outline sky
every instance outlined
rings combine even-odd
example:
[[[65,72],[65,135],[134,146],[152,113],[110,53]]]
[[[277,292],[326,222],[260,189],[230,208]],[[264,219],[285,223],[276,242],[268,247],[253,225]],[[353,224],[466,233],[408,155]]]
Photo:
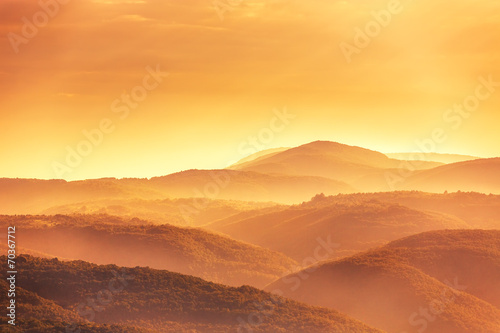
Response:
[[[500,112],[500,3],[496,0],[433,0],[403,1],[359,0],[353,1],[299,0],[117,0],[1,0],[0,8],[0,177],[81,179],[105,177],[153,177],[188,169],[223,168],[251,153],[268,148],[296,146],[317,140],[329,140],[385,152],[429,151],[491,157],[500,156]]]

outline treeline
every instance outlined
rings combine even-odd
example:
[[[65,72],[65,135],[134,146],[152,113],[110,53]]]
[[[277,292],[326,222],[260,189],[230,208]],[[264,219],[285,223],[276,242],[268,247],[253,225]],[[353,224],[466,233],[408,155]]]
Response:
[[[88,320],[88,311],[93,309],[95,316],[93,320],[99,324],[115,324],[133,326],[169,333],[169,327],[179,327],[178,333],[190,328],[197,332],[222,332],[235,331],[244,322],[256,332],[377,332],[360,323],[331,310],[314,307],[281,298],[251,287],[245,286],[234,288],[207,282],[201,279],[176,273],[145,268],[122,268],[114,265],[98,266],[81,261],[63,262],[56,259],[42,259],[24,255],[20,258],[19,271],[19,287],[36,294],[62,308],[77,313],[87,309],[83,318]],[[106,290],[112,290],[110,299],[103,305],[98,295],[109,294]],[[253,325],[247,321],[252,316],[258,319],[259,325]],[[43,321],[29,325],[49,325]],[[123,289],[116,286],[121,282]],[[103,327],[109,331],[110,327]]]

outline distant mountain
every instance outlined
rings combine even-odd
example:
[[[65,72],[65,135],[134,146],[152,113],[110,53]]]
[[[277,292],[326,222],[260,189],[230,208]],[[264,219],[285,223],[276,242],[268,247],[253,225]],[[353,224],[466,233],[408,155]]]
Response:
[[[152,332],[206,332],[286,332],[319,333],[323,332],[368,333],[381,332],[335,311],[306,305],[279,297],[247,286],[233,288],[207,282],[201,279],[180,274],[146,268],[121,268],[114,265],[99,266],[80,261],[66,262],[22,256],[23,263],[19,267],[19,287],[64,309],[75,313],[79,312],[82,317],[96,322],[99,327],[104,324],[113,325],[117,333],[119,327],[132,326]],[[95,332],[114,332],[107,326],[103,328],[96,327]],[[37,323],[29,322],[24,324],[19,328],[28,330]],[[1,271],[0,276],[5,281],[5,271]],[[5,261],[7,257],[1,256],[0,260]],[[131,329],[122,332],[137,332]]]
[[[0,213],[7,214],[37,214],[52,207],[84,202],[108,199],[116,199],[127,200],[131,199],[158,200],[178,198],[218,199],[267,202],[294,203],[306,200],[318,193],[336,194],[357,192],[354,188],[344,182],[318,177],[306,176],[272,175],[249,172],[229,170],[191,170],[160,177],[149,179],[119,179],[109,178],[70,182],[62,180],[10,179],[0,179]],[[197,201],[196,206],[204,206],[205,202]]]
[[[288,203],[300,202],[318,193],[324,192],[333,194],[357,192],[354,188],[344,182],[315,176],[272,174],[267,174],[250,171],[222,170],[190,170],[161,177],[155,177],[150,180],[151,185],[155,188],[176,197],[203,197],[235,200]]]
[[[400,160],[392,159],[381,153],[363,148],[326,141],[317,141],[278,153],[267,155],[255,160],[233,166],[232,169],[270,174],[279,174],[323,177],[348,183],[361,190],[388,188],[384,175],[386,171],[392,170],[396,172],[400,169],[406,170],[414,168],[419,169],[429,169],[443,164],[435,162],[421,162],[417,165]],[[365,177],[371,177],[370,182],[360,180]]]
[[[261,172],[266,173],[278,173],[285,174],[317,176],[341,180],[356,180],[361,176],[374,169],[384,169],[399,168],[404,161],[392,159],[381,153],[364,148],[326,141],[317,141],[311,143],[292,148],[276,154],[272,154],[260,159],[237,165],[235,169]],[[440,165],[440,163],[430,162],[424,162],[420,169],[431,168]],[[279,166],[285,167],[280,171]]]
[[[252,213],[249,217],[245,214],[239,214],[210,224],[204,227],[227,234],[236,239],[254,244],[284,253],[300,262],[306,257],[312,255],[317,247],[328,239],[339,246],[330,252],[328,257],[335,258],[351,255],[357,252],[381,245],[393,240],[425,231],[440,229],[457,229],[470,228],[466,223],[459,219],[451,216],[433,212],[420,211],[397,204],[392,204],[375,201],[371,202],[330,204],[327,198],[322,195],[318,195],[310,201],[302,204],[283,208],[279,211],[267,212],[260,214]]]
[[[15,225],[18,229],[16,236],[19,244],[32,253],[41,253],[59,258],[78,259],[100,264],[115,264],[128,267],[147,266],[198,276],[211,281],[237,286],[244,284],[261,287],[273,281],[296,267],[297,263],[280,253],[241,242],[200,229],[175,227],[170,225],[153,225],[138,219],[127,220],[117,217],[102,215],[80,215],[68,216],[58,215],[56,216],[0,216],[0,226],[5,229],[10,225]]]
[[[384,154],[391,158],[403,160],[420,160],[432,162],[438,162],[447,164],[452,163],[467,161],[471,160],[480,159],[480,157],[465,155],[453,154],[427,153],[419,152],[417,153],[387,153]]]
[[[265,157],[269,157],[273,155],[289,149],[291,148],[272,148],[270,149],[266,149],[250,155],[246,157],[241,159],[232,165],[231,167],[241,164],[259,159]]]
[[[498,283],[500,254],[499,249],[500,231],[489,231],[465,230],[463,231],[443,231],[431,232],[396,241],[382,248],[337,261],[325,262],[285,277],[266,287],[267,290],[281,290],[288,297],[311,304],[335,308],[380,329],[395,333],[421,331],[432,333],[495,333],[500,331],[500,310],[483,299],[498,304],[500,287]]]
[[[150,179],[127,178],[123,179],[107,178],[68,182],[61,180],[16,179],[0,178],[0,212],[6,214],[39,214],[43,212],[57,213],[53,208],[70,209],[63,212],[85,211],[86,202],[105,213],[112,213],[113,209],[124,211],[123,216],[133,216],[134,212],[140,212],[142,216],[161,222],[161,210],[180,198],[191,198],[197,214],[205,210],[208,200],[228,200],[266,203],[295,204],[307,200],[320,192],[329,195],[362,192],[375,192],[399,190],[418,190],[441,193],[445,191],[474,191],[486,193],[500,193],[500,159],[482,159],[445,165],[435,162],[415,162],[393,159],[375,151],[333,142],[318,141],[282,151],[264,152],[228,169],[220,170],[189,170]],[[172,200],[158,210],[141,207],[139,201],[159,201],[167,199]],[[139,202],[131,205],[138,209],[133,211],[128,207],[112,207],[103,203],[112,200],[124,201]],[[198,225],[210,222],[205,217],[191,218],[189,222]],[[172,222],[179,219],[179,215],[168,208],[165,218],[172,218]]]
[[[4,178],[0,178],[0,213],[5,214],[37,214],[50,207],[78,202],[101,199],[114,198],[128,199],[133,198],[164,199],[169,196],[157,190],[150,187],[147,179],[128,179],[118,180],[114,178],[107,178],[68,182],[63,180],[14,179]]]
[[[233,166],[235,170],[252,171],[268,174],[280,174],[323,177],[344,182],[361,191],[367,191],[418,190],[430,192],[459,191],[474,191],[486,193],[500,193],[500,158],[482,159],[470,156],[439,154],[428,154],[426,158],[437,158],[440,162],[430,161],[412,161],[402,160],[416,158],[411,154],[384,154],[363,148],[325,141],[318,141],[280,152],[266,155],[254,160]],[[403,158],[399,159],[388,158],[388,156]],[[440,161],[445,161],[450,164],[444,165]]]
[[[471,191],[500,194],[500,158],[493,158],[489,159],[481,159],[450,164],[434,168],[429,170],[419,171],[410,176],[397,184],[397,189],[416,190],[430,192],[442,192],[447,191],[451,192],[460,191]]]

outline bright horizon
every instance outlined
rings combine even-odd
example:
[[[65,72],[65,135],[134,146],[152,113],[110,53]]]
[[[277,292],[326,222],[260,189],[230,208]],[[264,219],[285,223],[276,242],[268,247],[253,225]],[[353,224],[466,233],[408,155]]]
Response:
[[[182,172],[195,169],[202,170],[224,169],[239,161],[232,160],[231,162],[227,163],[218,163],[222,166],[217,166],[205,168],[201,168],[196,166],[188,167],[184,169],[180,170],[176,170],[162,174],[148,175],[114,176],[116,175],[104,175],[95,177],[87,178],[76,178],[74,179],[70,177],[66,178],[54,178],[32,177],[0,177],[1,178],[9,178],[30,179],[53,180],[60,179],[65,180],[69,182],[74,181],[80,181],[96,179],[111,178],[121,179],[130,178],[151,178],[165,176],[175,173]],[[391,152],[387,152],[377,151],[384,154],[411,154],[413,153],[417,155],[422,153],[422,151]],[[286,148],[286,147],[270,147],[263,150],[256,152],[263,152],[267,150],[273,149]],[[441,154],[460,155],[469,156],[465,154],[446,153],[438,153]],[[473,157],[486,158],[491,158],[497,156],[487,157],[475,156]],[[366,147],[362,147],[358,146],[358,147],[376,151],[376,149],[371,149]],[[244,158],[248,156],[243,156],[240,160]],[[321,141],[329,141],[327,140],[318,140]],[[295,148],[293,147],[287,147],[289,148]],[[218,161],[214,161],[215,164]],[[307,142],[306,144],[311,142]]]
[[[420,151],[417,143],[432,138],[434,129],[441,129],[434,152],[490,157],[500,157],[500,135],[498,131],[500,98],[500,28],[498,24],[499,1],[388,1],[330,2],[295,0],[247,0],[224,13],[222,21],[210,1],[81,0],[44,9],[36,2],[7,0],[0,3],[0,85],[0,122],[3,126],[0,136],[0,177],[79,180],[107,177],[131,177],[146,178],[165,175],[184,170],[224,168],[250,154],[253,137],[257,137],[258,150],[282,147],[293,147],[319,140],[333,141],[387,153]],[[384,25],[368,44],[346,57],[346,44],[353,48],[357,28],[364,29],[376,22]],[[43,13],[54,14],[31,35],[23,34],[23,26],[37,15],[43,18]],[[88,154],[66,169],[67,148],[77,150],[78,144]],[[454,105],[479,101],[475,111],[457,111]],[[389,20],[384,16],[390,9],[393,13]],[[135,93],[136,100],[125,99]],[[285,108],[291,116],[283,118]],[[93,141],[89,146],[82,141]]]

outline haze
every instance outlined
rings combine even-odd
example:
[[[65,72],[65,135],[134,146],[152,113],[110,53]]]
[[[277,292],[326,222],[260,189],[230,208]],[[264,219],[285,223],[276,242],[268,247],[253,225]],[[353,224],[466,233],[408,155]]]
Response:
[[[373,19],[370,12],[387,10],[389,1],[365,1],[245,0],[224,13],[222,21],[210,1],[193,0],[103,1],[78,0],[62,5],[47,25],[39,28],[35,36],[13,47],[9,32],[22,36],[23,16],[30,21],[41,9],[38,2],[23,0],[3,0],[0,5],[0,123],[4,124],[0,133],[1,175],[5,177],[83,179],[103,177],[153,177],[193,168],[223,168],[258,150],[282,147],[293,147],[316,140],[326,140],[356,145],[387,153],[419,151],[416,141],[431,138],[434,128],[442,128],[446,139],[435,146],[433,152],[465,154],[481,157],[500,156],[498,125],[499,94],[495,89],[469,117],[446,122],[443,118],[446,111],[476,92],[480,77],[500,82],[498,1],[401,1],[401,9],[369,44],[347,62],[339,46],[343,42],[353,44],[356,27],[363,28]],[[65,163],[68,147],[76,148],[85,137],[81,131],[98,128],[103,119],[112,119],[114,127],[71,172],[54,171],[53,162]],[[143,83],[148,67],[170,73],[125,117],[112,111],[113,102]],[[273,110],[283,111],[285,107],[294,117],[268,140],[259,143],[257,149],[248,144],[248,137],[258,135],[275,117]]]

